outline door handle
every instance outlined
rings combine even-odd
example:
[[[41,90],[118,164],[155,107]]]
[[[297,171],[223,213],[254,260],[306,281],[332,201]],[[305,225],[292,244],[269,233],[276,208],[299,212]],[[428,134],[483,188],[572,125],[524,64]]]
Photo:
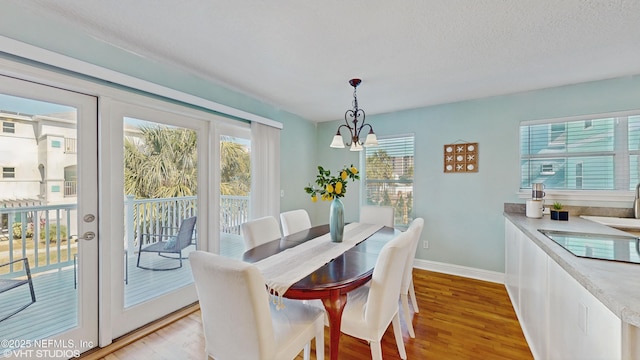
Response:
[[[80,238],[80,239],[87,240],[92,240],[94,239],[96,235],[95,232],[91,231],[86,231]]]

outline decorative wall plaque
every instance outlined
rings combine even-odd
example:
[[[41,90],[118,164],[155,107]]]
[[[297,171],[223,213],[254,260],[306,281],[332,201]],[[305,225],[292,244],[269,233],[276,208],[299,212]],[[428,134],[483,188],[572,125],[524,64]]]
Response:
[[[444,173],[455,173],[478,172],[478,143],[460,143],[456,144],[448,144],[444,145]]]

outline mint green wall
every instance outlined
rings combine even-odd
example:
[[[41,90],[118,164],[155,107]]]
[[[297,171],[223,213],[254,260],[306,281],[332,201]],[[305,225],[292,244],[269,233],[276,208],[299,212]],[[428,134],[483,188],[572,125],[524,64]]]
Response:
[[[504,272],[504,235],[503,204],[507,202],[525,203],[517,195],[519,187],[519,160],[518,143],[519,123],[524,120],[552,118],[636,109],[640,109],[640,76],[628,77],[448,104],[366,117],[379,136],[415,133],[415,173],[414,206],[416,215],[426,219],[422,240],[429,240],[429,250],[419,247],[417,258],[500,272]],[[460,141],[479,142],[479,173],[444,174],[443,169],[443,145]],[[346,161],[359,161],[348,151],[327,148],[335,132],[339,122],[329,122],[318,125],[318,156],[334,167]],[[353,220],[358,217],[358,201],[351,193],[346,196],[352,200],[346,207],[347,218]],[[326,220],[328,210],[317,214],[319,221]],[[368,101],[363,97],[359,102],[366,111]]]

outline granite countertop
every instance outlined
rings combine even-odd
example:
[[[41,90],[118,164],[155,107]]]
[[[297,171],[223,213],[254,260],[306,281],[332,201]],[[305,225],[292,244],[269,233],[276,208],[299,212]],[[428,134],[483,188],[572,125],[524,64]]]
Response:
[[[629,263],[583,258],[577,257],[539,232],[538,229],[581,232],[588,233],[619,235],[630,235],[627,233],[575,215],[570,216],[569,221],[553,221],[546,215],[540,219],[528,218],[522,213],[505,211],[503,215],[525,234],[567,272],[609,309],[623,321],[636,327],[640,327],[640,264]]]

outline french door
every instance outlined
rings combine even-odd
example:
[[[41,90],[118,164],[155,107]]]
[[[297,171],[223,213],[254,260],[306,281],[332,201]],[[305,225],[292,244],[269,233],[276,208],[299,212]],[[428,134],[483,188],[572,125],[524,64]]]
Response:
[[[193,115],[189,109],[157,102],[147,98],[137,101],[134,95],[131,102],[103,99],[103,110],[110,120],[105,133],[109,133],[111,140],[105,145],[103,155],[112,157],[104,163],[108,168],[110,187],[105,193],[111,202],[109,222],[116,225],[109,230],[109,238],[120,239],[110,244],[111,282],[111,339],[115,338],[140,327],[169,313],[196,302],[197,298],[187,254],[200,247],[200,238],[206,239],[208,220],[207,198],[209,182],[207,161],[209,148],[207,122]],[[196,225],[185,230],[194,220]],[[159,251],[145,251],[153,248]]]
[[[0,357],[13,358],[70,358],[96,346],[98,339],[98,245],[100,238],[98,231],[98,203],[97,98],[87,95],[0,75],[0,167],[2,171],[0,178],[0,266],[0,280],[28,280],[25,284],[0,294],[0,347]]]

